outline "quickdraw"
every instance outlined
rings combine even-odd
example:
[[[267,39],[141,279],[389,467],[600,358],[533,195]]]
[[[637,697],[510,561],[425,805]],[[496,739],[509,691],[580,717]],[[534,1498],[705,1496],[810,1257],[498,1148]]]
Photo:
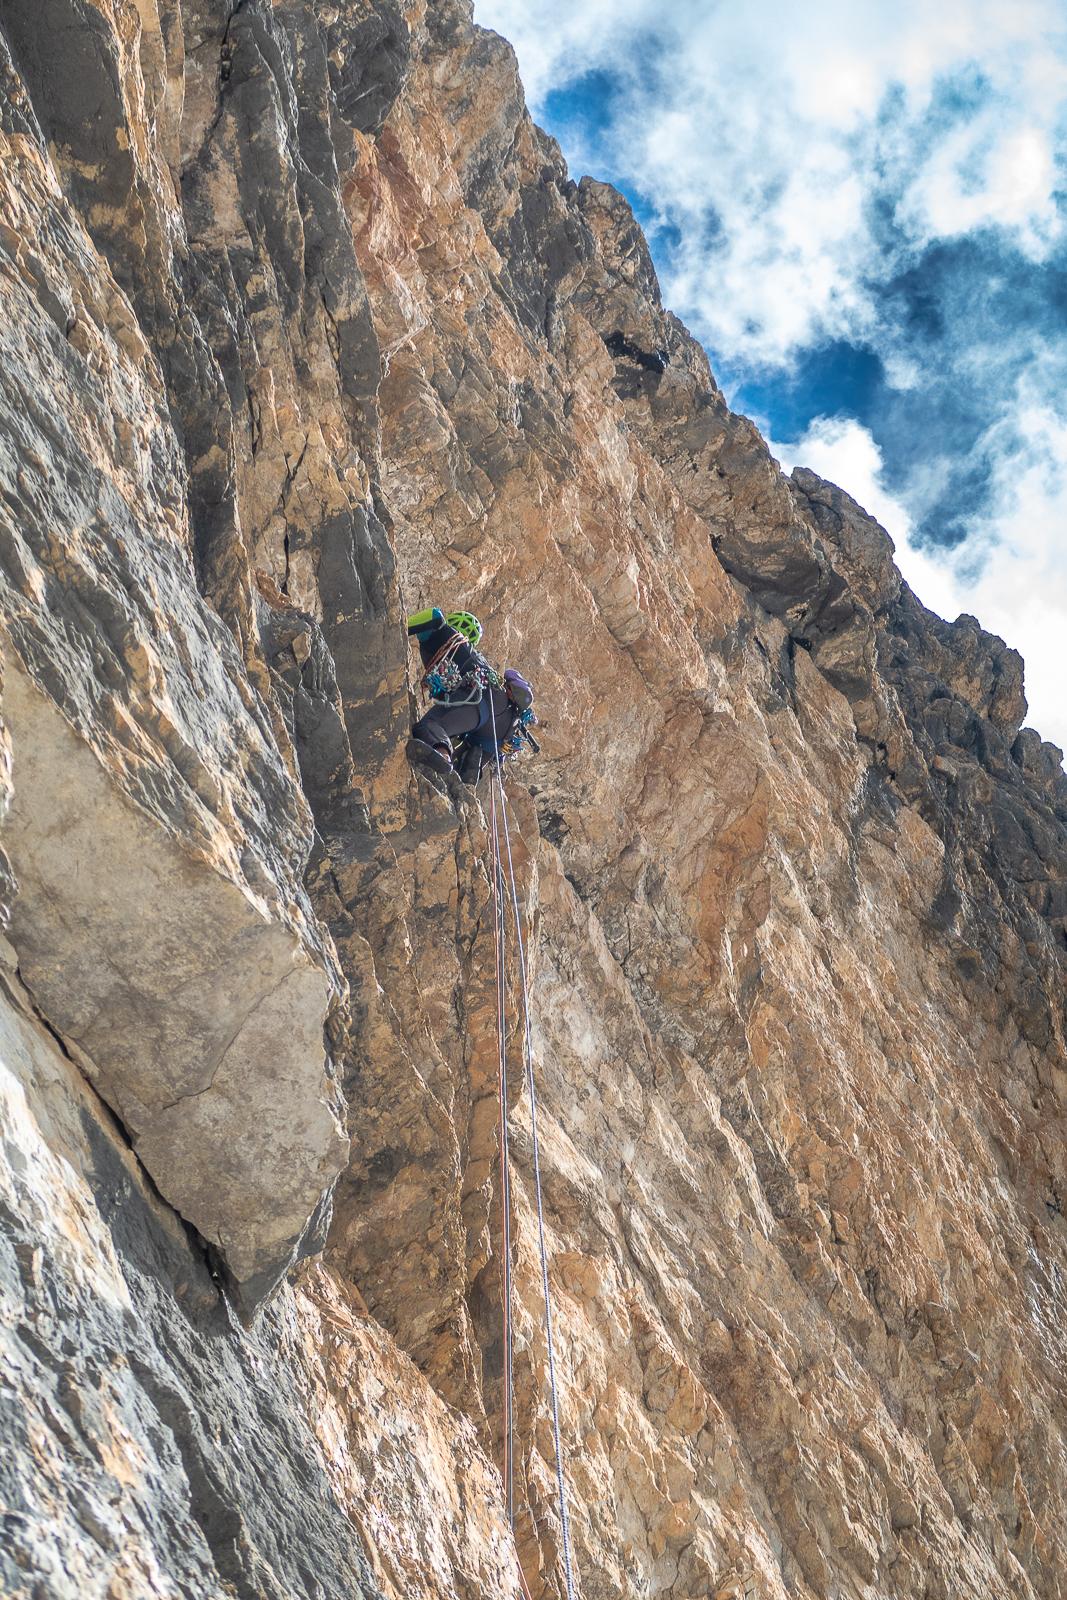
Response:
[[[453,658],[462,640],[458,634],[447,641],[430,662],[422,679],[422,687],[432,696],[444,691],[444,686],[451,681],[458,682],[460,674]]]
[[[526,746],[538,753],[540,748],[529,728],[538,721],[531,707],[517,711],[517,720],[508,736],[500,745],[500,759],[504,761],[517,759]]]
[[[449,661],[426,673],[423,678],[423,686],[433,699],[447,693],[461,686],[463,675],[454,661]]]

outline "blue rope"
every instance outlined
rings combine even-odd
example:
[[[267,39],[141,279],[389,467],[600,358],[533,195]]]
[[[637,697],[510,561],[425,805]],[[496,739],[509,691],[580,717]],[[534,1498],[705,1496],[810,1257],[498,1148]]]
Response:
[[[503,954],[505,931],[505,912],[503,866],[500,851],[496,791],[491,789],[491,815],[494,879],[493,890],[496,957],[496,986],[501,1155],[501,1191],[503,1248],[504,1252],[502,1293],[505,1349],[505,1479],[508,1522],[514,1530],[514,1406],[512,1294],[510,1215],[510,1165],[507,1146],[508,1104],[505,1019],[506,979]]]
[[[557,1483],[561,1524],[567,1600],[575,1600],[559,1416],[558,1393],[555,1363],[552,1314],[541,1181],[536,1089],[532,1061],[531,1020],[526,962],[505,796],[498,762],[493,779],[500,802],[500,816],[503,823],[512,911],[516,932],[523,1003],[525,1064],[530,1102],[534,1173],[551,1401],[552,1406]]]

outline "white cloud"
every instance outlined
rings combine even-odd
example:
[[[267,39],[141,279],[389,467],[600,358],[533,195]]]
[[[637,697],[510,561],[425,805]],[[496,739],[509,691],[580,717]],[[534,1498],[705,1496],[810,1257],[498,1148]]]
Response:
[[[782,445],[769,441],[769,448],[787,473],[797,466],[808,468],[833,484],[848,485],[847,492],[888,531],[898,548],[911,536],[911,524],[906,508],[886,491],[882,482],[882,459],[880,451],[871,433],[852,418],[816,418],[803,437],[795,443]]]
[[[1053,411],[1024,395],[1016,416],[1021,430],[992,443],[997,452],[990,511],[967,544],[954,552],[924,550],[915,546],[913,525],[907,507],[884,489],[881,452],[869,431],[852,419],[818,418],[796,444],[769,446],[786,471],[803,465],[842,487],[888,530],[895,543],[897,566],[921,602],[949,621],[966,611],[1025,656],[1029,724],[1067,751],[1067,702],[1064,665],[1067,613],[1067,427]]]
[[[1013,421],[1013,438],[1006,442],[997,459],[990,513],[978,531],[976,545],[985,558],[976,581],[964,587],[969,609],[989,629],[1000,634],[1025,656],[1029,723],[1067,751],[1067,697],[1064,692],[1067,637],[1067,424],[1042,401],[1023,398]]]
[[[757,6],[719,0],[517,0],[476,0],[476,18],[514,43],[535,115],[551,91],[608,71],[616,87],[607,128],[589,125],[587,147],[564,149],[581,167],[642,195],[671,226],[672,245],[656,252],[666,301],[732,370],[787,369],[799,353],[841,338],[876,350],[898,407],[891,430],[894,495],[889,494],[877,443],[856,420],[816,421],[798,444],[771,448],[839,483],[884,522],[897,542],[899,564],[922,601],[948,618],[967,610],[1025,654],[1031,723],[1067,748],[1067,713],[1060,693],[1067,604],[1067,332],[1029,324],[999,289],[988,263],[991,236],[1039,267],[1065,245],[1062,192],[1067,161],[1067,17],[1061,0],[901,0],[892,6],[855,5],[855,0],[764,0]],[[898,322],[885,290],[935,242],[974,241],[977,263],[970,278],[938,286],[930,324]],[[968,537],[952,552],[917,549],[912,528],[944,526],[953,517]]]
[[[1067,97],[1067,29],[1059,0],[900,0],[895,6],[858,6],[851,0],[765,0],[760,6],[678,0],[669,9],[658,0],[552,0],[478,0],[476,16],[515,44],[534,111],[551,90],[598,68],[612,72],[626,87],[600,149],[601,169],[646,194],[677,224],[684,242],[664,284],[667,301],[715,348],[734,357],[776,364],[818,337],[864,337],[874,315],[867,287],[893,269],[871,220],[870,201],[889,185],[903,197],[898,218],[914,246],[987,226],[1007,229],[1036,257],[1061,236],[1054,151]],[[663,78],[650,83],[646,67],[659,51]],[[716,249],[710,254],[706,236],[710,218],[718,224]]]
[[[991,111],[946,136],[904,195],[897,212],[915,237],[954,238],[988,225],[1013,231],[1021,248],[1034,259],[1042,259],[1064,233],[1056,202],[1057,175],[1053,144],[1048,130],[1022,123],[1004,128],[996,111]]]

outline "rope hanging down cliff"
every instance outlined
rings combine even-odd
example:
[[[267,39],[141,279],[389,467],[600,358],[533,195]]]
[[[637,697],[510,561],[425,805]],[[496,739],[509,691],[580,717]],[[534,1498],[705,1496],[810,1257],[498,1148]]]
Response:
[[[503,958],[505,905],[504,898],[503,867],[500,850],[496,786],[491,784],[490,794],[496,995],[496,1018],[498,1053],[500,1181],[502,1219],[502,1303],[504,1310],[504,1346],[505,1368],[504,1404],[504,1484],[509,1524],[514,1525],[513,1467],[514,1445],[513,1410],[513,1343],[511,1303],[510,1173],[507,1150],[508,1098],[506,1067],[506,981]]]
[[[500,824],[503,830],[511,910],[515,932],[523,1010],[523,1048],[530,1107],[533,1165],[557,1483],[567,1600],[575,1600],[560,1425],[551,1300],[541,1178],[536,1086],[533,1068],[531,1012],[525,947],[500,761],[496,762],[492,778],[491,805],[496,953],[498,1041],[504,1258],[503,1264],[505,1357],[505,1482],[509,1519],[514,1524],[513,1493],[513,1348],[511,1306],[510,1180],[507,1147],[507,1099],[505,1037],[505,1002],[503,866],[500,850]]]

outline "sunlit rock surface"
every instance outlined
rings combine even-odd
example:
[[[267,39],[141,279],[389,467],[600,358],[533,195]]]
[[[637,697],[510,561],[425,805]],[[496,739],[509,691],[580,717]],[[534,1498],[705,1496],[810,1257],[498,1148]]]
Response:
[[[418,687],[401,620],[422,603],[465,604],[482,617],[491,654],[535,680],[544,754],[515,767],[507,783],[530,957],[547,1228],[577,1593],[685,1600],[1063,1600],[1065,1561],[1067,784],[1057,751],[1026,727],[1021,660],[971,618],[941,622],[900,581],[886,534],[843,491],[802,470],[785,479],[751,423],[730,413],[699,348],[661,302],[647,247],[624,199],[602,182],[571,182],[555,144],[528,120],[512,51],[457,2],[6,0],[0,8],[0,579],[3,658],[2,1256],[4,1591],[20,1597],[513,1597],[564,1593],[526,1098],[511,1034],[517,1439],[514,1536],[504,1505],[499,1153],[487,795],[412,776],[401,754]]]

